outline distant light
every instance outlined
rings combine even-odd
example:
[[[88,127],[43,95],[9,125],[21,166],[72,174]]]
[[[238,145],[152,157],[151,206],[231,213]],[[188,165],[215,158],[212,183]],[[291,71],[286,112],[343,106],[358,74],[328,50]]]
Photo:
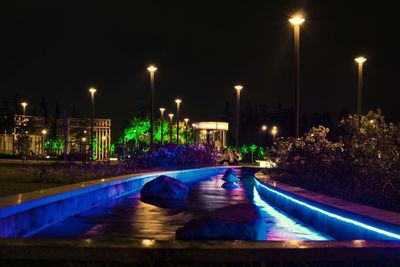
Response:
[[[25,107],[29,104],[27,102],[23,102],[20,104],[24,107]]]
[[[182,100],[178,98],[179,99],[177,99],[174,101],[178,104],[182,102]]]
[[[185,118],[184,121],[187,123],[189,120],[189,118]]]
[[[296,26],[301,25],[305,20],[304,18],[299,15],[296,15],[290,19],[289,20],[290,23]]]
[[[48,134],[47,133],[47,130],[45,129],[44,129],[40,132],[44,135]]]
[[[89,91],[92,95],[93,94],[97,91],[95,87],[94,89],[93,87],[89,89]]]
[[[193,122],[192,127],[196,127],[196,124],[194,123]]]
[[[267,126],[265,125],[263,125],[261,129],[263,130],[261,131],[266,131],[267,130]]]
[[[157,69],[158,68],[153,65],[151,65],[146,69],[150,72],[155,72]]]
[[[117,161],[118,159],[119,158],[111,157],[110,156],[110,161]]]
[[[277,134],[278,129],[276,128],[278,127],[274,126],[273,127],[271,131],[271,132],[273,135]]]
[[[361,56],[362,57],[357,57],[354,59],[357,63],[361,64],[365,62],[367,59],[366,58]]]
[[[105,140],[106,138],[106,136],[102,136],[102,140]]]
[[[165,111],[165,108],[159,108],[160,111],[163,112]]]
[[[172,119],[174,115],[175,114],[170,113],[170,114],[167,115]]]
[[[86,138],[84,136],[82,139],[82,142],[86,142]]]
[[[235,88],[235,89],[239,91],[243,89],[243,86],[241,85],[237,85],[233,87]]]

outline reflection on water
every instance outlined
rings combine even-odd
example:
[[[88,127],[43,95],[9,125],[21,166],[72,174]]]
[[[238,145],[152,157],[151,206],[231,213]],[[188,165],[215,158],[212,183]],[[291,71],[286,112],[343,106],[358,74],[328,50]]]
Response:
[[[193,218],[200,216],[215,209],[229,205],[252,201],[261,207],[261,211],[267,223],[267,230],[271,232],[267,237],[272,240],[323,240],[324,236],[320,236],[315,232],[304,227],[300,228],[295,225],[301,225],[297,221],[281,219],[286,217],[273,208],[276,214],[272,214],[265,204],[254,191],[254,177],[244,175],[238,184],[240,188],[229,190],[220,187],[224,182],[221,175],[189,185],[190,190],[186,200],[141,200],[138,193],[125,196],[100,205],[45,229],[34,236],[38,238],[85,238],[129,240],[136,239],[147,239],[168,240],[175,239],[175,230]],[[288,227],[271,225],[271,224],[287,224]]]

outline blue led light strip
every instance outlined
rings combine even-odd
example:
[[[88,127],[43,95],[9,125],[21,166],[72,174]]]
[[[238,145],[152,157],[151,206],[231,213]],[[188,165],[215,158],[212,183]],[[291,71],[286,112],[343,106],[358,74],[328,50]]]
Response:
[[[319,212],[328,216],[345,222],[350,223],[369,230],[372,231],[391,237],[398,239],[400,239],[400,235],[368,225],[357,221],[352,219],[346,218],[342,216],[329,212],[306,203],[289,196],[275,190],[263,184],[256,179],[255,178],[256,183],[261,186],[270,191],[292,201],[308,208]]]

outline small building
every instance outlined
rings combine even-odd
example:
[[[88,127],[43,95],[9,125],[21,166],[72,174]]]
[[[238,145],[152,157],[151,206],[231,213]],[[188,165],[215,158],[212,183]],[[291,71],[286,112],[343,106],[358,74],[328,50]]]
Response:
[[[65,143],[64,133],[66,133],[67,139],[67,144],[66,149],[67,154],[71,154],[78,153],[90,156],[90,143],[91,139],[90,135],[91,131],[91,118],[67,118],[64,125],[64,119],[57,119],[57,138],[61,143]],[[111,119],[99,119],[95,118],[93,122],[93,158],[97,160],[103,160],[110,157],[111,141]],[[64,151],[59,150],[57,155],[61,155]]]
[[[19,115],[5,115],[0,118],[0,128],[1,132],[0,137],[0,154],[13,155],[36,156],[44,156],[44,118],[39,116]]]
[[[213,145],[217,148],[226,148],[226,134],[229,129],[229,123],[225,122],[198,122],[194,124],[195,132],[195,137],[196,143],[203,144],[208,144]]]

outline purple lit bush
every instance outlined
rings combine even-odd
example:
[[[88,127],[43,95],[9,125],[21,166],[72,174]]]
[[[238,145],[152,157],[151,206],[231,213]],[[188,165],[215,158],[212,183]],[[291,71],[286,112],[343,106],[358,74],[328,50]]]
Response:
[[[371,111],[365,116],[361,116],[360,121],[356,115],[351,115],[341,121],[338,125],[340,135],[337,142],[330,141],[327,137],[329,129],[322,126],[313,128],[301,138],[279,139],[270,152],[278,166],[275,171],[275,177],[281,181],[300,186],[315,191],[324,193],[341,198],[382,208],[400,211],[400,127],[392,123],[386,123],[379,109],[376,113]]]

